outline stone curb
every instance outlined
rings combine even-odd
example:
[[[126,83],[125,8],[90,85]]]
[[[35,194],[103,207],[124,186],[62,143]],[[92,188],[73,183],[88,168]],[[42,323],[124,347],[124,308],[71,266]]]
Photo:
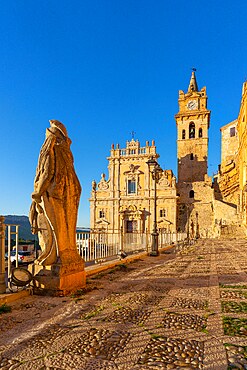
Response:
[[[98,274],[99,273],[123,264],[126,263],[130,263],[141,258],[145,258],[149,256],[147,252],[142,252],[125,258],[120,260],[114,260],[109,262],[105,262],[100,265],[93,266],[87,267],[85,269],[87,278],[88,277]],[[174,245],[169,245],[169,246],[162,248],[159,249],[160,254],[161,253],[171,249],[174,248]]]
[[[6,304],[7,303],[11,303],[17,300],[28,296],[32,294],[31,293],[30,289],[26,290],[25,290],[18,292],[14,293],[10,293],[2,294],[0,296],[0,305]]]
[[[142,252],[125,258],[120,260],[115,260],[107,262],[103,262],[103,263],[99,265],[94,265],[89,267],[85,267],[86,277],[89,277],[105,271],[113,268],[119,265],[121,265],[127,263],[127,264],[139,259],[148,257],[148,253],[146,252]],[[17,300],[28,296],[32,294],[32,290],[31,289],[27,289],[19,292],[14,293],[10,293],[0,294],[0,305],[8,303],[11,303]],[[169,246],[162,248],[158,249],[161,253],[171,249],[174,248],[174,245],[169,245]]]

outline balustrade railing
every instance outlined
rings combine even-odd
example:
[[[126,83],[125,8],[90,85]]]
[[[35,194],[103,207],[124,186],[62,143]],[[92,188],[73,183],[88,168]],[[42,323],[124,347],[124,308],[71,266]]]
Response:
[[[107,258],[116,256],[119,252],[120,248],[120,241],[119,234],[115,233],[111,233],[83,232],[76,232],[76,241],[79,254],[83,257],[86,262],[90,261],[94,261],[96,262]]]
[[[79,253],[84,259],[87,262],[93,261],[97,263],[110,258],[116,258],[124,253],[128,255],[144,251],[149,252],[151,249],[151,235],[148,233],[122,233],[121,231],[112,233],[113,232],[90,232],[78,231],[76,234],[76,242]],[[159,233],[159,247],[164,247],[171,244],[177,245],[180,242],[186,239],[187,235],[186,233]]]

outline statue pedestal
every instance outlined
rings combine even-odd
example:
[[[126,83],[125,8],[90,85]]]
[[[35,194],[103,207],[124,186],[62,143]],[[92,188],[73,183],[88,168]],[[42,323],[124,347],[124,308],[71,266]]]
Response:
[[[5,271],[4,273],[0,272],[0,294],[2,294],[6,293],[6,289],[5,276]]]
[[[81,288],[85,287],[86,283],[86,274],[84,268],[84,261],[77,262],[68,264],[56,264],[49,266],[44,266],[35,264],[29,265],[28,270],[31,272],[35,279],[34,293],[37,294],[64,295]]]

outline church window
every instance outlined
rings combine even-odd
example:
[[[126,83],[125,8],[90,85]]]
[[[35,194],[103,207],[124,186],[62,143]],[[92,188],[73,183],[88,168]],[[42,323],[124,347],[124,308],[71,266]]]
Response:
[[[182,131],[182,139],[185,139],[186,137],[186,133],[184,129]]]
[[[126,150],[124,149],[121,150],[121,155],[126,155]]]
[[[236,133],[235,131],[235,127],[231,127],[230,130],[230,137],[234,137]]]
[[[105,212],[102,210],[100,210],[99,213],[99,218],[104,218],[105,216]]]
[[[194,156],[192,152],[190,155],[190,160],[193,160],[194,158]]]
[[[134,149],[130,149],[130,154],[136,154],[136,150]]]
[[[195,126],[194,122],[191,122],[189,126],[189,138],[195,138]]]
[[[202,136],[203,133],[202,128],[199,128],[199,132],[198,135],[200,139],[203,135]]]
[[[128,194],[135,194],[136,192],[136,181],[134,180],[128,180]]]
[[[192,189],[189,193],[189,198],[194,198],[194,191]]]
[[[166,210],[164,209],[160,209],[160,217],[166,217]]]
[[[128,233],[132,233],[137,231],[137,221],[133,220],[127,220],[126,223],[126,232]]]

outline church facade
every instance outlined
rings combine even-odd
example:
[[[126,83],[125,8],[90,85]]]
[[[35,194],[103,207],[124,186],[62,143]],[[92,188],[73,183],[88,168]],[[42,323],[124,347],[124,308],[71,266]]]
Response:
[[[159,157],[153,140],[151,144],[147,141],[145,146],[141,147],[138,140],[127,141],[126,148],[119,148],[120,145],[112,146],[108,160],[109,175],[107,180],[105,174],[102,174],[101,179],[97,184],[93,180],[90,202],[90,226],[92,230],[104,230],[114,233],[118,233],[121,229],[125,233],[143,233],[152,231],[154,219],[154,181],[150,173],[147,161],[152,158],[157,161]],[[157,203],[157,227],[160,232],[167,231],[176,232],[177,227],[176,223],[177,219],[176,214],[177,197],[176,192],[176,180],[171,170],[162,170],[159,177],[156,187]]]
[[[237,225],[241,220],[246,224],[247,193],[246,188],[246,131],[247,82],[244,85],[241,106],[238,119],[221,128],[222,142],[222,162],[218,173],[213,179],[208,176],[208,142],[210,123],[210,111],[207,106],[207,98],[206,87],[199,89],[196,78],[193,70],[187,91],[179,91],[178,105],[179,109],[175,117],[177,129],[177,165],[178,175],[176,180],[172,170],[162,169],[156,184],[157,189],[156,216],[158,232],[186,232],[191,238],[198,237],[219,237],[222,225],[233,224]],[[90,226],[92,230],[102,230],[117,233],[121,230],[125,233],[151,233],[154,221],[154,182],[147,164],[148,160],[160,158],[153,140],[150,146],[148,140],[145,146],[141,146],[138,140],[127,141],[126,148],[120,148],[118,144],[112,146],[108,160],[108,177],[103,173],[99,182],[93,181],[90,202]]]

